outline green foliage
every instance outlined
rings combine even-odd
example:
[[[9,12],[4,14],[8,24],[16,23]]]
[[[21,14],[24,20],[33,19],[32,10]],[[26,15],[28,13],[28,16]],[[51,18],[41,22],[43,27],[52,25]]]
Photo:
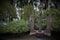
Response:
[[[49,15],[53,16],[52,17],[52,30],[55,31],[59,31],[60,29],[60,10],[52,8],[50,9],[45,10],[42,16],[43,20],[44,18],[46,22],[46,17]],[[45,26],[46,26],[46,25],[45,24]]]
[[[38,13],[35,13],[34,18],[35,18],[34,22],[35,20],[35,25],[34,25],[36,30],[37,28],[38,30]]]
[[[16,11],[15,7],[8,2],[6,1],[1,1],[0,4],[1,5],[0,8],[0,16],[1,18],[5,18],[9,16],[14,17],[16,17]]]
[[[42,28],[44,29],[46,26],[46,18],[45,20],[46,16],[47,15],[42,14]],[[35,29],[39,29],[38,24],[38,18],[39,14],[37,13],[34,15],[35,19]],[[45,17],[45,18],[44,19],[44,17]]]
[[[27,20],[28,19],[30,15],[32,15],[34,11],[33,6],[29,5],[25,6],[24,5],[24,10],[23,19]]]
[[[4,33],[8,32],[15,33],[20,33],[29,31],[28,22],[23,20],[18,20],[20,21],[13,21],[9,23],[8,24],[6,27],[0,27],[0,33],[2,31]]]
[[[45,29],[46,27],[46,20],[48,19],[46,19],[48,15],[51,15],[52,17],[52,31],[60,31],[60,10],[52,8],[51,9],[47,9],[43,11],[42,16],[42,28]],[[36,13],[35,16],[35,28],[39,29],[38,28],[38,15],[40,15]]]

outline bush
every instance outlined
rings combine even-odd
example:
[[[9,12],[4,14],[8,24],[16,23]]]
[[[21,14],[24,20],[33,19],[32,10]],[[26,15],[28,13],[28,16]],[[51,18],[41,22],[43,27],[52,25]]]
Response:
[[[60,11],[58,9],[50,8],[52,9],[47,9],[43,11],[42,16],[42,28],[45,29],[46,27],[46,19],[48,15],[51,15],[52,17],[52,31],[60,31]],[[36,13],[35,16],[35,28],[38,29],[38,15],[40,15]]]
[[[24,20],[28,20],[30,15],[33,15],[34,14],[34,10],[32,5],[26,5],[25,7],[24,5],[24,9],[23,12],[24,10],[23,18]]]
[[[29,31],[28,22],[23,20],[18,20],[20,21],[13,21],[9,23],[8,24],[7,26],[2,28],[1,26],[0,30],[2,30],[3,33],[9,32],[14,33],[20,33]],[[0,31],[0,32],[1,32],[2,31]]]
[[[34,15],[35,19],[35,29],[39,29],[38,24],[38,18],[39,14],[37,13]],[[42,28],[44,29],[46,26],[46,19],[44,18],[45,16],[46,15],[42,14]],[[43,16],[44,16],[44,17],[43,18]]]
[[[52,8],[50,9],[45,10],[42,16],[43,19],[47,19],[45,18],[49,15],[53,16],[52,17],[52,30],[55,31],[60,31],[60,10]],[[45,26],[46,26],[46,25],[45,24]]]

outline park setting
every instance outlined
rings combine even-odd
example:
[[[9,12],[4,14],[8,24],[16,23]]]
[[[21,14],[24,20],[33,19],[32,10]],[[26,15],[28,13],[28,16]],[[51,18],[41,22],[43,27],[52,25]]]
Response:
[[[0,40],[60,40],[60,34],[59,36],[60,32],[60,0],[0,0]]]

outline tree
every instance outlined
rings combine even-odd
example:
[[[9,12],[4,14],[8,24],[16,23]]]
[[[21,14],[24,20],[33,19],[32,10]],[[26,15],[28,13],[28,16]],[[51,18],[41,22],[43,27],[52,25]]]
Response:
[[[0,6],[1,4],[0,9],[0,20],[5,20],[6,18],[15,18],[16,16],[16,10],[14,6],[12,5],[7,1],[0,1]],[[10,19],[10,20],[11,20],[12,19]]]
[[[32,16],[34,13],[34,11],[33,6],[29,5],[26,6],[24,6],[24,10],[22,11],[24,11],[23,18],[26,20],[28,20],[31,14]]]

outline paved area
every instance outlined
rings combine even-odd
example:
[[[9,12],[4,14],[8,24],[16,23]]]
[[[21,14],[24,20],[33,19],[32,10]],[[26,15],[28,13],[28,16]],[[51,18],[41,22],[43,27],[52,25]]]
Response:
[[[0,36],[0,40],[38,40],[40,39],[34,36],[30,36],[29,34],[22,34],[18,36],[16,35],[9,35],[5,36],[7,35],[1,37],[1,34]],[[54,36],[54,37],[47,38],[43,38],[44,40],[60,40],[58,38]],[[56,38],[57,38],[58,39],[56,39]]]
[[[25,35],[21,37],[2,37],[1,40],[36,40],[36,37],[27,35]]]

